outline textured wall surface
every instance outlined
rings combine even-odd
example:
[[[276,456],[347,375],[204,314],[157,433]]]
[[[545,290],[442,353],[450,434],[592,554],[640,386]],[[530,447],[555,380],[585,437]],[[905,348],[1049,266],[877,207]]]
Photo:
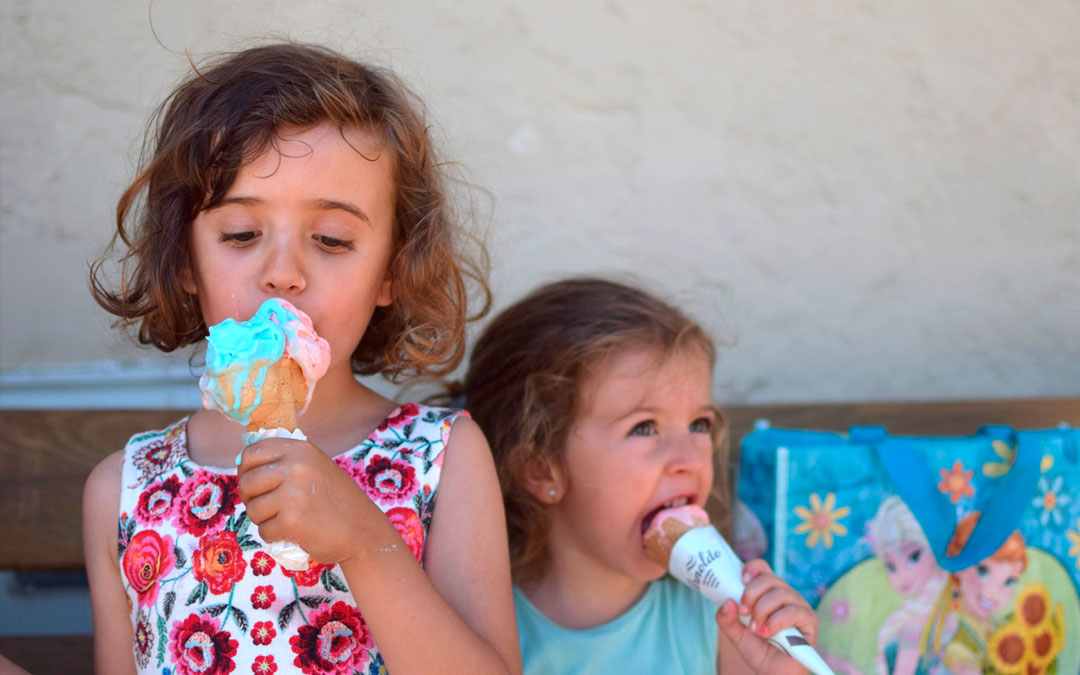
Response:
[[[0,367],[9,372],[28,365],[94,361],[171,363],[126,343],[87,294],[86,270],[108,240],[116,198],[134,174],[146,114],[188,70],[187,59],[273,35],[322,42],[396,69],[426,101],[449,157],[461,162],[482,226],[489,226],[497,309],[542,281],[577,272],[631,273],[692,310],[731,347],[723,351],[716,379],[719,399],[732,401],[1034,396],[1080,394],[1080,5],[1073,0],[1019,3],[1002,0],[829,1],[779,5],[751,0],[687,3],[613,2],[368,2],[159,0],[6,0],[0,7]]]

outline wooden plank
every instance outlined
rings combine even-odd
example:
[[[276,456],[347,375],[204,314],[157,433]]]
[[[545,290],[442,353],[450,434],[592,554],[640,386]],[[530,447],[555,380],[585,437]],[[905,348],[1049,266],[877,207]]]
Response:
[[[49,635],[45,636],[0,636],[0,656],[5,657],[17,666],[34,675],[64,674],[79,675],[93,673],[93,640],[91,635]],[[6,673],[4,661],[0,657],[0,673]]]
[[[81,533],[81,501],[82,487],[89,472],[101,459],[124,445],[130,435],[148,429],[161,428],[183,416],[181,411],[11,410],[1,410],[0,415],[0,541],[6,542],[0,549],[0,569],[73,570],[83,568]]]
[[[181,411],[81,410],[1,410],[0,415],[0,540],[6,543],[0,550],[0,568],[43,570],[73,570],[83,567],[81,536],[81,492],[86,476],[101,458],[121,447],[131,434],[168,425],[185,414]],[[1062,420],[1080,428],[1080,398],[915,402],[737,405],[723,406],[731,441],[730,466],[737,466],[738,440],[751,430],[755,419],[768,418],[774,427],[844,430],[853,425],[881,424],[894,434],[953,435],[970,434],[984,424],[1008,424],[1018,428],[1051,428]]]

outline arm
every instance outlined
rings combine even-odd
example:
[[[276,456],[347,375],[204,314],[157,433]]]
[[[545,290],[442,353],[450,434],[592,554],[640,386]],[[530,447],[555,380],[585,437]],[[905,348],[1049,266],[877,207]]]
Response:
[[[476,424],[465,417],[454,424],[445,452],[436,509],[426,545],[425,569],[418,564],[392,524],[349,475],[311,443],[284,439],[269,439],[246,447],[239,470],[239,490],[249,515],[266,541],[286,539],[297,543],[319,562],[340,564],[348,585],[391,673],[494,673],[521,672],[512,600],[504,516],[496,474],[486,442]],[[433,640],[417,640],[415,636],[438,636]]]
[[[445,602],[448,613],[439,626],[433,623],[430,634],[445,634],[451,625],[461,637],[440,640],[431,658],[448,672],[467,672],[467,666],[477,653],[487,653],[485,659],[493,671],[521,673],[520,652],[513,605],[506,529],[502,498],[494,465],[487,443],[480,429],[470,418],[455,421],[445,453],[437,504],[426,547],[424,566],[434,588]],[[461,666],[452,665],[458,659]]]
[[[134,638],[118,560],[117,531],[121,490],[121,469],[123,454],[122,450],[109,456],[97,465],[86,481],[83,497],[83,546],[90,589],[94,631],[94,670],[100,673],[135,674],[135,666],[133,652]]]

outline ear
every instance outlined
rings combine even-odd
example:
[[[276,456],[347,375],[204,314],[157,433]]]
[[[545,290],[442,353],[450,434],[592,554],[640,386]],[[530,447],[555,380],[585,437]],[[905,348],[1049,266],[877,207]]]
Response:
[[[536,458],[527,465],[523,477],[526,489],[534,499],[543,504],[552,505],[559,503],[564,497],[567,491],[568,483],[566,472],[561,462],[550,458]]]
[[[392,281],[388,273],[386,278],[383,281],[376,299],[375,304],[377,306],[383,306],[383,307],[391,305],[393,301],[393,294]]]
[[[186,292],[193,295],[197,295],[197,287],[195,283],[192,269],[190,263],[180,269],[180,280],[181,288]]]

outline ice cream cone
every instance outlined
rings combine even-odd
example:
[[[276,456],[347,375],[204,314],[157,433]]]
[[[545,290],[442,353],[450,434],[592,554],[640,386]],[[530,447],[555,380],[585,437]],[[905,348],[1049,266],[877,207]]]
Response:
[[[740,602],[746,588],[741,579],[743,564],[720,534],[710,523],[704,510],[693,504],[661,510],[652,520],[642,537],[647,557],[664,566],[673,577],[700,593],[719,607],[729,599]],[[765,639],[816,675],[833,675],[832,670],[795,627],[785,627]],[[739,619],[744,625],[750,622],[750,614],[740,614]]]
[[[700,507],[689,505],[680,507],[666,509],[659,512],[652,520],[643,537],[646,554],[649,558],[667,569],[672,549],[680,537],[691,529],[709,525],[708,515]]]
[[[261,401],[252,412],[247,427],[247,431],[256,431],[261,428],[269,429],[282,428],[291,431],[297,429],[297,414],[305,406],[308,386],[303,372],[299,364],[291,358],[283,358],[268,367],[261,389]],[[249,381],[244,383],[242,395],[246,398],[249,394],[254,398],[253,386]]]

